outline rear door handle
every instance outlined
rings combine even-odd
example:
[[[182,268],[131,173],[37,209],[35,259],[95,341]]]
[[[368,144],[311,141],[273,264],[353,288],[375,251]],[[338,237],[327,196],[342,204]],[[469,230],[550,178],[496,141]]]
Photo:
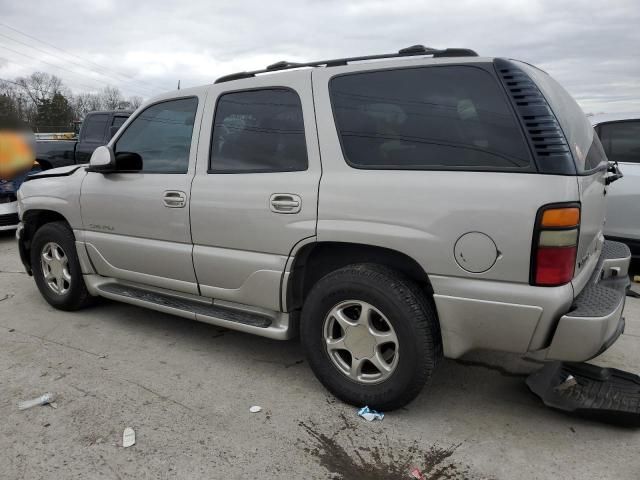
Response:
[[[278,194],[272,194],[270,198],[270,208],[272,212],[277,213],[293,214],[301,212],[301,199],[299,195],[284,193],[280,193]]]
[[[181,191],[165,191],[163,195],[163,202],[165,207],[170,208],[184,208],[186,204],[186,194]]]

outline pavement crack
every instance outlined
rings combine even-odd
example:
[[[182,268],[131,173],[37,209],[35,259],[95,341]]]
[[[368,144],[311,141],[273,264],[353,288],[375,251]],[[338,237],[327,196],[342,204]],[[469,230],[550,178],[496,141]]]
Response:
[[[196,414],[196,412],[191,408],[184,404],[165,395],[159,393],[146,386],[139,383],[135,381],[127,379],[123,379],[123,380],[140,388],[150,393],[164,401],[168,401],[185,409],[192,413]]]
[[[86,396],[91,396],[89,397],[97,398],[97,395],[81,388],[76,386],[72,384],[69,384],[70,387],[82,393]]]
[[[38,335],[33,334],[12,328],[4,325],[0,325],[0,327],[19,333],[28,337],[35,338],[43,342],[51,343],[59,346],[77,351],[94,356],[100,358],[105,358],[103,354],[93,352],[77,347],[46,338]]]
[[[495,371],[506,377],[513,377],[522,378],[530,376],[528,373],[519,373],[510,371],[505,368],[501,366],[488,364],[483,362],[477,361],[466,360],[456,359],[455,362],[462,365],[467,366],[484,368],[490,370]]]
[[[22,271],[16,271],[4,270],[0,270],[0,273],[17,274],[22,274],[26,275],[27,273],[28,272]]]
[[[105,465],[106,465],[116,478],[118,480],[122,480],[122,478],[110,463],[104,458],[102,454],[99,454],[100,459],[102,460]]]
[[[264,363],[283,366],[285,368],[290,368],[301,364],[304,363],[304,359],[301,359],[290,362],[285,362],[276,360],[262,359],[255,359],[255,358],[251,360],[258,363]]]
[[[7,294],[2,298],[0,298],[0,302],[6,300],[7,300],[13,297],[15,295],[13,294]]]

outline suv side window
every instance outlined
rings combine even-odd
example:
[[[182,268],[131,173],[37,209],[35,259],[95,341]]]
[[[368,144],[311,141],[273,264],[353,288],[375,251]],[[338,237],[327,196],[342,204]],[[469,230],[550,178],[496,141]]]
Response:
[[[194,121],[198,104],[198,98],[193,97],[181,99],[166,101],[150,106],[134,119],[119,138],[115,146],[115,153],[129,152],[139,154],[142,158],[143,166],[142,171],[149,173],[186,173],[188,169]]]
[[[640,121],[623,121],[601,124],[598,128],[598,133],[607,156],[610,161],[633,163],[640,163]]]
[[[222,94],[217,102],[212,139],[209,169],[210,173],[287,172],[307,170],[308,164],[302,109],[299,95],[292,90],[283,88],[272,88]]]
[[[125,123],[128,118],[128,116],[114,116],[112,122],[112,127],[120,127]]]
[[[478,170],[532,170],[530,153],[520,128],[501,87],[492,75],[480,68],[468,66],[433,66],[348,74],[333,78],[330,83],[330,94],[337,127],[346,161],[353,167],[377,169],[455,169]]]
[[[105,132],[109,118],[109,114],[95,114],[87,117],[83,125],[82,140],[88,142],[104,142],[105,138]]]

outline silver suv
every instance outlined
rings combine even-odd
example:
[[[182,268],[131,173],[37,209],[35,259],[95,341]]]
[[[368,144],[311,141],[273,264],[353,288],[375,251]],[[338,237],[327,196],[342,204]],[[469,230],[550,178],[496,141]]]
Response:
[[[100,296],[274,339],[287,339],[299,334],[313,372],[330,391],[347,402],[389,410],[411,401],[429,380],[441,356],[456,358],[473,349],[492,349],[576,362],[594,357],[611,345],[621,333],[629,253],[627,246],[602,239],[608,164],[597,136],[578,105],[548,74],[526,63],[498,58],[484,58],[467,49],[432,49],[414,45],[395,54],[330,60],[300,64],[280,62],[261,70],[228,75],[207,86],[172,92],[150,100],[131,116],[106,147],[97,148],[88,165],[51,170],[31,178],[19,191],[20,226],[18,236],[22,260],[46,300],[56,308],[75,311]]]

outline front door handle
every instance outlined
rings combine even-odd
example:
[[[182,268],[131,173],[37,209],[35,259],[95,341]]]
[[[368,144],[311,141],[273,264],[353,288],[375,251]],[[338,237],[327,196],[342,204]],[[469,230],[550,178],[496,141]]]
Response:
[[[277,213],[293,214],[301,212],[301,199],[299,195],[284,193],[270,195],[270,208],[272,212]]]
[[[165,207],[170,208],[184,208],[186,204],[186,194],[181,191],[165,191],[162,199]]]

